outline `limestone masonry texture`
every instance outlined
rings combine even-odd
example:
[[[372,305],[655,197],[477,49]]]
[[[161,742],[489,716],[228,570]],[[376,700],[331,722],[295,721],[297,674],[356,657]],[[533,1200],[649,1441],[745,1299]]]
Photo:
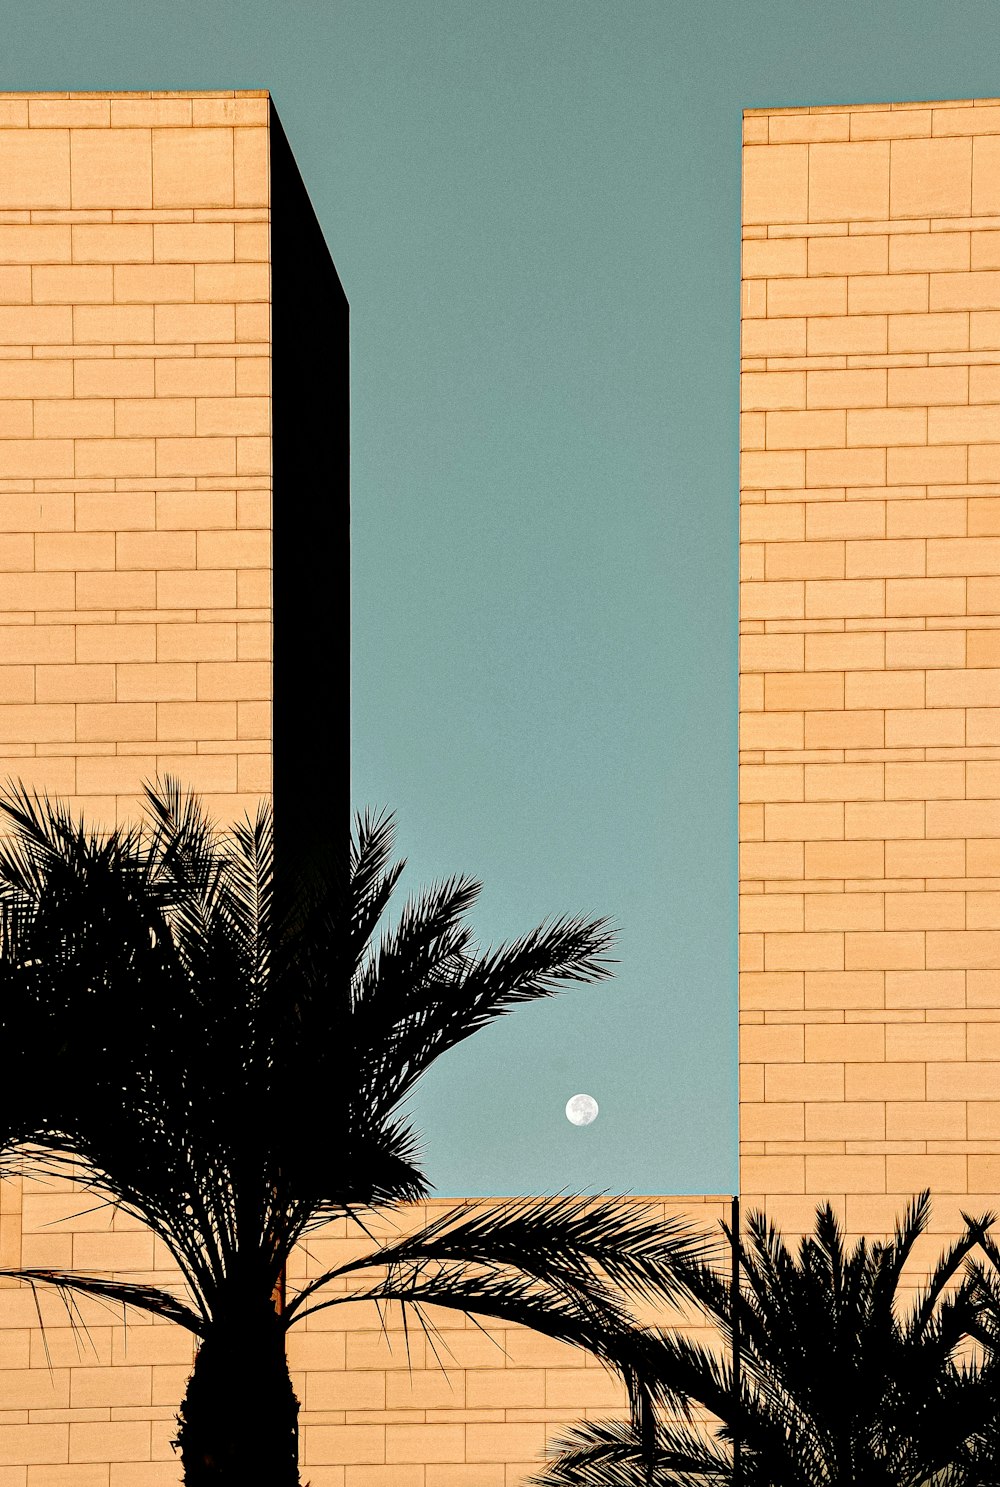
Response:
[[[270,440],[267,96],[232,95],[4,96],[0,99],[0,773],[72,798],[93,819],[111,821],[132,815],[142,780],[170,770],[205,792],[213,808],[234,816],[270,789]]]
[[[744,116],[740,671],[741,1181],[745,1204],[763,1203],[793,1228],[807,1225],[818,1197],[830,1197],[845,1210],[851,1231],[880,1231],[915,1190],[932,1187],[939,1233],[959,1228],[959,1211],[995,1208],[1000,1172],[1000,100],[749,112]]]

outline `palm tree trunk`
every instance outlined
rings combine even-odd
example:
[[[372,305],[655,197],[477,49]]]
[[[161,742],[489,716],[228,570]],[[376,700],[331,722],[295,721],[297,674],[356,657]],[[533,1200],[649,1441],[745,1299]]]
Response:
[[[209,1487],[256,1482],[272,1487],[299,1487],[297,1418],[299,1405],[292,1388],[285,1353],[285,1330],[269,1299],[252,1308],[238,1309],[227,1319],[217,1320],[199,1348],[178,1417],[179,1428],[175,1443],[181,1450],[185,1487]]]

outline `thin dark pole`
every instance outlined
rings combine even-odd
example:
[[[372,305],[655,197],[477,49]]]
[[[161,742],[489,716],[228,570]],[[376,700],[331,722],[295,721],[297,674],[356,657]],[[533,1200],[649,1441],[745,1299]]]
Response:
[[[732,1240],[731,1305],[733,1349],[733,1420],[732,1425],[733,1447],[733,1468],[732,1477],[733,1487],[739,1487],[741,1479],[741,1442],[740,1435],[741,1391],[741,1346],[739,1304],[740,1294],[740,1198],[736,1194],[732,1198],[731,1225]]]

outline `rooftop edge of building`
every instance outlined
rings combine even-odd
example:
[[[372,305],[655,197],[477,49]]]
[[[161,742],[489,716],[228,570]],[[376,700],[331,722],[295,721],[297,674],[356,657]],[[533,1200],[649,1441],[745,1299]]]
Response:
[[[96,90],[84,91],[12,91],[0,90],[0,100],[42,100],[75,101],[126,99],[215,98],[241,98],[269,99],[271,95],[268,89],[223,89],[213,90],[191,89],[149,90]]]
[[[744,118],[797,115],[872,113],[896,112],[942,108],[955,109],[992,107],[1000,109],[1000,98],[990,97],[971,99],[937,99],[900,102],[828,104],[805,105],[786,107],[779,106],[746,108],[741,111]]]

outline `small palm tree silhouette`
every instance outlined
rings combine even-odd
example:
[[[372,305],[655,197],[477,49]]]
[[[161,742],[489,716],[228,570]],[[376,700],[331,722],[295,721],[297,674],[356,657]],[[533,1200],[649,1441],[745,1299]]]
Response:
[[[658,1418],[645,1442],[633,1422],[582,1423],[556,1442],[554,1458],[536,1481],[549,1487],[729,1487],[734,1482],[733,1441],[740,1441],[739,1482],[744,1487],[974,1487],[996,1481],[996,1368],[964,1356],[975,1323],[971,1279],[957,1280],[967,1256],[981,1241],[993,1217],[967,1221],[966,1234],[942,1256],[927,1284],[908,1301],[901,1293],[902,1270],[930,1216],[929,1192],[914,1199],[889,1242],[858,1241],[850,1251],[830,1205],[819,1207],[814,1230],[793,1253],[763,1214],[751,1214],[739,1246],[741,1383],[737,1399],[730,1362],[733,1334],[733,1290],[718,1270],[700,1262],[686,1274],[686,1288],[717,1332],[721,1348],[706,1347],[678,1332],[650,1332],[635,1339],[635,1364],[657,1379]],[[716,1428],[691,1421],[695,1406],[718,1422]]]

